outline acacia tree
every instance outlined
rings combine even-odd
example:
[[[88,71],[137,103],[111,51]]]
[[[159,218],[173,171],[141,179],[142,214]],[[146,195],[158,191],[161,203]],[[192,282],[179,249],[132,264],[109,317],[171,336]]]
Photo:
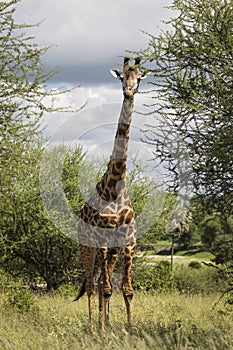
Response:
[[[192,191],[197,194],[199,199],[203,197],[207,206],[219,210],[227,216],[232,213],[233,203],[233,158],[232,154],[233,144],[233,111],[232,107],[233,95],[233,71],[232,67],[233,55],[233,3],[229,0],[174,0],[171,9],[175,10],[175,16],[167,23],[170,29],[157,36],[149,34],[149,41],[147,49],[139,53],[150,70],[154,80],[150,82],[153,86],[152,92],[156,102],[151,106],[158,125],[150,125],[145,133],[146,142],[155,144],[155,156],[167,164],[168,169],[173,173],[173,189],[181,184],[180,168],[182,157],[185,153],[188,158],[189,167],[182,172],[182,176],[187,180],[188,184],[192,183]],[[148,66],[145,62],[151,62]]]
[[[48,47],[40,47],[34,42],[34,38],[26,36],[24,32],[30,26],[25,24],[21,25],[15,23],[14,16],[19,0],[13,0],[0,2],[0,36],[1,40],[0,55],[0,116],[1,122],[0,126],[1,130],[1,173],[3,184],[3,194],[9,193],[9,187],[17,176],[23,172],[23,165],[27,163],[28,158],[27,150],[29,142],[34,141],[35,137],[39,135],[39,122],[44,112],[53,110],[52,106],[47,106],[42,102],[46,96],[55,94],[51,91],[45,91],[45,85],[48,80],[55,72],[53,71],[46,72],[41,62],[42,55],[47,52]]]
[[[35,140],[35,136],[40,136],[40,122],[41,118],[45,112],[62,111],[71,111],[69,107],[59,108],[54,107],[53,102],[53,97],[66,92],[47,88],[47,81],[56,73],[56,70],[47,70],[42,63],[42,58],[49,48],[48,46],[40,46],[35,43],[34,37],[27,36],[24,32],[33,25],[21,24],[15,22],[14,14],[21,0],[0,1],[0,37],[1,41],[0,52],[0,108],[1,132],[2,168],[8,167],[8,174],[17,169],[17,165],[22,162],[26,155],[27,143]],[[49,95],[51,99],[50,105],[48,99]],[[45,104],[45,97],[47,99]]]
[[[47,290],[57,289],[61,284],[76,281],[80,272],[81,266],[78,254],[78,243],[70,238],[69,232],[65,228],[69,228],[67,222],[70,218],[63,216],[62,208],[59,207],[60,203],[60,197],[57,193],[57,185],[52,176],[46,181],[49,185],[49,191],[50,198],[47,198],[47,207],[42,199],[41,192],[46,189],[41,187],[41,182],[39,178],[40,168],[40,162],[38,162],[38,156],[44,155],[45,151],[34,147],[29,151],[31,152],[30,163],[26,168],[30,176],[17,177],[14,182],[14,189],[11,201],[7,203],[7,207],[3,205],[5,215],[1,220],[1,226],[4,231],[2,244],[0,248],[0,252],[2,256],[1,266],[14,275],[18,275],[29,278],[32,284],[38,277],[47,283]],[[54,164],[57,159],[57,155],[62,153],[66,155],[63,166],[63,186],[64,194],[70,201],[75,212],[79,211],[83,201],[78,184],[78,175],[80,166],[84,156],[80,147],[72,151],[63,146],[59,146],[50,151],[48,155],[50,162]],[[58,228],[54,219],[59,214],[64,224],[64,229]],[[12,221],[7,214],[7,210],[14,215]],[[73,226],[73,230],[77,237],[76,226],[76,222]],[[50,204],[51,210],[47,211]],[[50,214],[53,209],[53,215]]]
[[[25,34],[30,25],[16,23],[14,17],[19,0],[0,1],[0,36],[1,40],[0,53],[0,120],[1,142],[1,197],[0,208],[1,212],[0,221],[0,262],[3,267],[12,270],[24,271],[35,276],[40,275],[47,281],[49,289],[67,279],[68,270],[74,266],[73,262],[77,259],[77,249],[56,230],[47,217],[40,198],[39,180],[38,176],[43,142],[40,129],[40,122],[44,112],[50,112],[57,110],[52,103],[48,106],[48,99],[44,104],[44,98],[56,96],[57,92],[47,89],[46,84],[55,71],[47,71],[42,62],[42,57],[49,48],[36,45],[34,38],[30,37]]]

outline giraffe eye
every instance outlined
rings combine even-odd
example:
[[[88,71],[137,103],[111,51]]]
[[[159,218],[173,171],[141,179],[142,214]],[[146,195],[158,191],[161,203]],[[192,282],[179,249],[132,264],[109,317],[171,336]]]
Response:
[[[119,78],[121,81],[122,82],[124,78],[124,76],[122,72],[119,76]]]

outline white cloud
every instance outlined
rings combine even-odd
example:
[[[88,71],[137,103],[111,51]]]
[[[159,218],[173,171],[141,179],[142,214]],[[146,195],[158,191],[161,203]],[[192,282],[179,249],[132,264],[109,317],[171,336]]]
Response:
[[[45,132],[47,136],[58,135],[63,135],[64,140],[71,140],[71,133],[75,138],[87,131],[100,125],[104,125],[117,123],[123,99],[120,81],[117,89],[115,85],[105,85],[81,87],[78,88],[57,96],[54,101],[54,106],[59,108],[66,106],[75,110],[80,109],[86,102],[86,106],[79,112],[74,114],[72,113],[56,112],[44,115],[44,125],[47,125]],[[151,103],[149,96],[142,94],[137,94],[135,97],[135,111],[141,111],[148,112],[148,109],[142,105]],[[142,115],[135,113],[133,118],[135,125],[143,127],[147,122],[147,124],[153,121],[151,117]],[[49,106],[51,102],[51,98],[47,97],[44,102]],[[96,138],[102,137],[97,130]],[[76,127],[71,127],[72,123],[74,123]],[[66,130],[67,127],[70,131]]]

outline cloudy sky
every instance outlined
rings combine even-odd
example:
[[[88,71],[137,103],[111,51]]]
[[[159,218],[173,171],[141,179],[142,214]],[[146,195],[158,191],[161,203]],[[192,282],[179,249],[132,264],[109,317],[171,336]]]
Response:
[[[164,7],[171,5],[172,0],[87,0],[83,1],[79,0],[22,0],[17,10],[17,19],[22,22],[29,23],[38,23],[43,21],[39,27],[33,30],[38,43],[53,45],[46,56],[44,61],[51,66],[60,66],[61,72],[56,78],[57,80],[75,83],[79,82],[86,85],[96,83],[110,83],[112,78],[109,74],[108,69],[120,62],[118,56],[125,55],[125,50],[138,50],[146,47],[148,39],[141,31],[142,30],[154,34],[158,33],[162,25],[161,21],[169,19],[171,11]]]
[[[51,142],[66,142],[70,144],[81,143],[91,154],[100,156],[110,154],[122,100],[121,84],[112,77],[109,70],[122,63],[120,56],[124,56],[127,50],[140,50],[147,46],[148,38],[141,30],[157,35],[163,26],[162,21],[170,18],[172,11],[165,7],[170,6],[173,0],[84,0],[22,0],[17,9],[16,18],[18,22],[30,24],[42,22],[39,27],[31,29],[37,43],[53,45],[43,59],[44,64],[51,67],[59,66],[61,72],[49,83],[49,87],[72,86],[80,84],[80,88],[57,98],[57,106],[69,105],[77,108],[87,101],[87,106],[80,112],[75,115],[60,113],[46,116],[45,120],[47,125],[46,134],[51,137]],[[136,153],[145,160],[152,157],[151,150],[139,140],[143,137],[142,131],[146,124],[154,122],[152,118],[134,114],[131,135],[131,141],[132,157]],[[136,109],[140,110],[143,103],[148,103],[148,97],[139,93],[135,98],[136,102]],[[142,91],[148,89],[146,80],[141,87]]]

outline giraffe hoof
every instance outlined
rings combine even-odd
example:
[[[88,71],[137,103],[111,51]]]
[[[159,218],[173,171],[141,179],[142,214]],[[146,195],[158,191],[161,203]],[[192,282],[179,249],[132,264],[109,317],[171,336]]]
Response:
[[[131,302],[133,298],[133,294],[125,294],[124,297],[126,301],[127,299],[128,303],[132,303]]]
[[[133,294],[128,294],[127,296],[126,294],[126,298],[130,304],[130,302],[131,302],[133,298]]]
[[[111,295],[111,293],[106,291],[105,293],[104,291],[104,298],[106,301],[110,299]]]

